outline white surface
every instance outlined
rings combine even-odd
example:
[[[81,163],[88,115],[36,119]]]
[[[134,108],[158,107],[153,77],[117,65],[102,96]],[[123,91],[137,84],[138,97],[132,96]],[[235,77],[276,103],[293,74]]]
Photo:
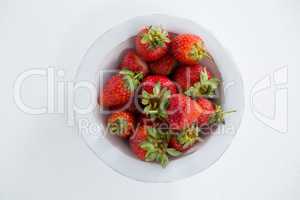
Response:
[[[1,101],[0,168],[0,200],[31,199],[125,199],[167,199],[228,199],[295,200],[300,198],[300,163],[299,130],[295,123],[299,121],[299,90],[298,86],[299,66],[300,4],[298,0],[240,1],[181,1],[177,0],[167,1],[122,1],[111,0],[107,1],[94,0],[78,1],[57,0],[49,1],[27,0],[1,0],[0,5],[0,31]],[[55,66],[55,69],[65,69],[65,76],[63,80],[70,80],[74,77],[79,61],[91,43],[101,34],[113,25],[133,16],[154,12],[158,12],[185,17],[196,21],[211,30],[216,36],[232,53],[243,75],[246,92],[246,100],[250,100],[250,93],[255,83],[282,66],[288,66],[289,102],[289,122],[288,133],[282,135],[260,122],[253,114],[248,101],[246,103],[246,113],[240,130],[229,149],[219,161],[207,170],[189,179],[169,184],[145,184],[131,180],[116,173],[106,166],[93,155],[72,127],[68,127],[63,114],[29,115],[24,113],[17,108],[13,100],[13,86],[18,74],[31,68]],[[24,99],[28,104],[38,106],[46,104],[45,81],[36,79],[34,81],[28,80],[23,89]],[[272,101],[271,97],[258,98],[258,107],[267,112]]]

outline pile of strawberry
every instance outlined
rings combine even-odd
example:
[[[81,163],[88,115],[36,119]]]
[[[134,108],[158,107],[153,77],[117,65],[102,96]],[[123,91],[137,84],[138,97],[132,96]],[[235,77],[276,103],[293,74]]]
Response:
[[[181,34],[169,33],[161,27],[150,26],[142,29],[135,37],[135,49],[130,49],[125,52],[120,63],[120,70],[118,74],[112,76],[105,84],[99,96],[99,104],[104,107],[112,111],[112,115],[108,116],[107,123],[108,132],[121,138],[128,141],[132,152],[141,160],[150,162],[153,161],[159,162],[164,168],[169,161],[169,157],[177,157],[183,154],[197,143],[203,141],[210,132],[210,128],[220,123],[224,123],[224,115],[227,113],[222,110],[221,106],[215,103],[216,94],[220,81],[204,66],[199,63],[202,59],[206,58],[212,60],[212,58],[205,48],[203,40],[199,36],[191,34]]]

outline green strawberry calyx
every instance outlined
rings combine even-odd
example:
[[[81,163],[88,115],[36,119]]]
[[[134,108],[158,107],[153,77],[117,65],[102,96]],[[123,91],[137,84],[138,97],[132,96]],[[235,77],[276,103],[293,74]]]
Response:
[[[134,72],[129,70],[125,68],[126,69],[122,69],[119,73],[120,74],[123,76],[123,80],[124,80],[127,87],[129,91],[133,92],[139,85],[141,80],[143,79],[143,73],[139,72]]]
[[[181,144],[184,149],[188,148],[189,147],[198,142],[203,142],[203,140],[200,136],[201,131],[199,127],[195,125],[190,126],[182,130],[182,132],[178,135],[176,137],[177,141]]]
[[[149,47],[153,49],[157,48],[158,47],[162,47],[166,44],[164,43],[169,43],[171,42],[169,38],[168,37],[168,32],[160,27],[153,26],[149,26],[147,29],[147,32],[142,35],[141,42],[143,44],[149,44]]]
[[[159,119],[165,119],[167,116],[167,109],[169,101],[170,95],[171,97],[171,91],[166,88],[161,88],[161,86],[160,82],[159,82],[155,84],[153,88],[152,93],[148,93],[147,91],[143,90],[142,93],[142,100],[141,102],[144,107],[144,113],[150,116],[150,118],[154,119],[158,118]]]
[[[181,155],[181,152],[177,151],[176,150],[172,148],[168,148],[168,144],[170,139],[170,135],[167,133],[162,131],[162,130],[151,127],[148,127],[147,130],[148,135],[146,141],[142,142],[140,146],[140,147],[146,151],[145,160],[145,161],[150,162],[154,161],[160,163],[162,167],[166,168],[166,166],[169,162],[169,156],[177,157]]]
[[[186,95],[191,97],[194,98],[204,97],[213,98],[216,96],[216,91],[220,83],[220,80],[214,77],[210,78],[209,80],[208,75],[206,68],[204,70],[200,72],[200,81],[195,83],[192,87],[188,88],[185,93]]]
[[[191,49],[188,54],[189,58],[190,57],[194,60],[199,61],[203,59],[204,58],[208,58],[209,60],[213,60],[210,54],[208,53],[204,47],[204,45],[203,41],[196,43],[192,45]]]
[[[128,122],[126,120],[122,118],[119,118],[117,119],[113,122],[108,124],[108,127],[109,131],[112,135],[116,135],[120,136],[127,132],[128,130]]]
[[[215,111],[212,115],[209,120],[209,124],[221,124],[219,123],[225,124],[225,119],[224,119],[226,115],[231,113],[236,112],[236,110],[224,111],[221,106],[216,104],[215,107]]]

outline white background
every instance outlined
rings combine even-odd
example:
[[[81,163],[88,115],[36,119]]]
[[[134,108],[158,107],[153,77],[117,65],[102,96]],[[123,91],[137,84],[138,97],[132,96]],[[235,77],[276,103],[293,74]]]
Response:
[[[300,134],[296,124],[299,120],[299,85],[296,81],[299,75],[300,2],[296,0],[273,0],[267,1],[257,0],[247,1],[154,0],[150,1],[132,0],[86,0],[82,1],[60,0],[43,1],[39,0],[0,0],[0,87],[1,91],[0,172],[0,200],[78,199],[174,199],[219,199],[238,200],[242,199],[271,200],[295,200],[300,198]],[[14,82],[19,74],[31,68],[46,68],[52,65],[57,70],[65,70],[65,75],[60,81],[68,81],[73,79],[82,56],[97,37],[114,25],[128,18],[149,13],[161,13],[185,17],[195,21],[212,31],[216,36],[232,54],[244,78],[246,101],[246,110],[241,127],[231,146],[218,162],[205,171],[193,177],[173,183],[161,184],[146,184],[129,179],[118,174],[102,163],[86,146],[73,127],[68,126],[64,114],[27,115],[14,104],[13,91]],[[288,81],[289,97],[289,120],[288,133],[282,134],[263,124],[253,115],[249,102],[252,87],[262,78],[282,66],[287,66],[289,73]],[[37,107],[47,105],[46,79],[36,78],[25,81],[22,91],[24,101],[29,105]],[[258,107],[268,114],[272,109],[273,95],[268,95],[258,100]]]

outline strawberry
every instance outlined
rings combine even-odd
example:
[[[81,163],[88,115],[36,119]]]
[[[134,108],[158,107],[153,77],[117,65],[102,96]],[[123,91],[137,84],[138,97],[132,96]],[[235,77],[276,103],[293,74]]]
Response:
[[[161,87],[164,88],[168,89],[171,93],[172,94],[173,94],[177,93],[177,89],[176,86],[168,77],[160,75],[150,75],[145,78],[141,84],[143,90],[144,90],[149,93],[152,93],[153,90],[155,85],[158,83],[160,83]]]
[[[172,55],[169,54],[165,56],[154,62],[149,64],[150,69],[152,73],[156,74],[165,75],[169,75],[176,66],[177,65],[177,61],[176,60]]]
[[[133,95],[135,90],[139,84],[139,82],[143,77],[142,73],[135,73],[131,71],[123,69],[119,73],[119,74],[113,76],[108,80],[104,86],[102,93],[103,94],[99,96],[99,103],[104,107],[120,107],[128,103],[130,99]]]
[[[191,98],[186,96],[182,94],[173,94],[169,99],[167,111],[167,120],[171,129],[180,130],[181,130],[190,126],[195,122],[196,122],[202,111],[201,107],[200,107],[196,101],[191,99]]]
[[[128,138],[132,133],[134,126],[134,117],[131,113],[127,112],[116,112],[114,113],[108,117],[107,124],[108,129],[110,134],[116,135],[122,138]]]
[[[182,130],[179,134],[175,135],[172,136],[169,143],[169,146],[177,150],[178,151],[183,153],[190,149],[192,146],[198,142],[203,141],[200,136],[200,128],[194,125],[191,126],[186,128]]]
[[[154,76],[149,76],[145,78],[141,85],[142,87],[142,95],[141,104],[143,105],[144,109],[144,113],[149,116],[153,119],[162,119],[166,118],[167,114],[166,109],[168,104],[168,100],[171,95],[171,94],[175,94],[177,92],[176,85],[170,80],[167,77],[159,75],[152,75]]]
[[[129,142],[130,147],[132,151],[139,159],[144,160],[146,159],[146,150],[145,150],[140,146],[142,142],[146,141],[148,135],[146,126],[139,126],[141,127],[137,127],[137,128],[132,136],[130,137]]]
[[[157,60],[162,57],[167,53],[170,41],[168,32],[163,29],[159,27],[151,26],[143,28],[140,32],[139,32],[135,38],[135,44],[137,53],[146,61],[153,61]]]
[[[220,81],[216,78],[212,77],[212,73],[205,67],[199,64],[196,65],[179,67],[176,71],[173,77],[173,78],[177,84],[181,86],[187,96],[191,96],[193,98],[198,98],[202,96],[206,96],[210,98],[214,97],[216,95],[215,93]]]
[[[150,126],[140,126],[136,131],[134,135],[130,138],[129,142],[132,152],[140,159],[144,161],[150,162],[155,161],[160,163],[162,167],[166,167],[167,163],[168,165],[169,160],[168,156],[172,156],[176,157],[181,155],[181,153],[172,148],[168,148],[169,138],[170,140],[170,135],[158,129],[154,128]]]
[[[213,102],[207,99],[203,98],[199,98],[197,101],[198,105],[199,104],[203,111],[199,117],[197,122],[199,126],[201,126],[213,124],[225,123],[224,116],[225,118],[225,115],[236,111],[233,110],[225,112],[224,112],[221,106],[213,103]]]
[[[172,41],[172,51],[175,57],[179,62],[190,65],[199,63],[199,61],[205,57],[212,59],[211,57],[205,49],[204,47],[204,43],[203,41],[199,36],[191,34],[178,34]]]
[[[206,69],[208,76],[209,79],[211,79],[212,75],[210,71],[205,67],[199,64],[195,64],[197,65],[183,66],[181,66],[176,69],[173,76],[174,81],[181,87],[184,91],[196,83],[200,81],[200,73],[205,71],[203,70]]]
[[[209,124],[209,120],[210,118],[213,114],[215,110],[215,106],[213,102],[207,99],[203,98],[199,98],[197,101],[198,105],[199,104],[203,111],[199,117],[198,120],[198,124],[202,126],[202,125],[206,125]]]
[[[214,77],[210,78],[205,68],[204,71],[200,73],[200,81],[195,83],[194,85],[187,90],[186,90],[185,94],[193,98],[205,97],[210,98],[215,98],[216,96],[216,92],[218,88],[220,81],[220,80]]]
[[[144,76],[148,73],[149,70],[148,69],[147,63],[140,58],[135,52],[133,49],[130,49],[126,51],[121,61],[120,67],[121,69],[125,68],[134,72],[142,72]]]

